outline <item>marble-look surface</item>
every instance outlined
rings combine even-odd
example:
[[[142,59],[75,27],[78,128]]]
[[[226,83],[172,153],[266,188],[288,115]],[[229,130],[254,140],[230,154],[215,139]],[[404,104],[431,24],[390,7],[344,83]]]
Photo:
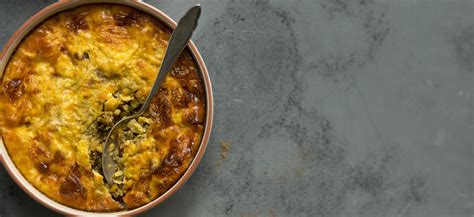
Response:
[[[150,2],[177,20],[192,3],[201,3],[204,9],[194,40],[202,53],[209,69],[215,94],[215,121],[211,140],[202,162],[188,183],[166,202],[142,216],[397,216],[457,217],[474,215],[474,15],[474,1],[470,0],[317,0],[294,1],[282,0],[225,0],[151,0]],[[0,216],[54,216],[52,212],[33,201],[15,185],[5,171],[0,169]],[[0,5],[0,45],[4,44],[10,35],[32,14],[53,1],[1,0]],[[229,144],[227,152],[222,150],[222,143]]]

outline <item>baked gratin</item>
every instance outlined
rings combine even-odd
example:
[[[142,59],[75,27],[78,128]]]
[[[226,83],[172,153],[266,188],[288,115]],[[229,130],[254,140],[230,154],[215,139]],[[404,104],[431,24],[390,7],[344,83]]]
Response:
[[[67,206],[88,211],[105,212],[133,209],[149,202],[167,191],[186,171],[199,147],[204,128],[205,110],[205,90],[197,65],[189,51],[183,52],[154,99],[150,108],[143,116],[130,122],[120,134],[114,158],[120,164],[119,169],[114,175],[114,185],[107,184],[102,174],[101,161],[102,149],[108,132],[117,121],[136,112],[140,108],[151,88],[163,58],[171,30],[161,22],[146,14],[130,7],[108,4],[98,4],[85,6],[57,14],[41,24],[22,41],[10,59],[4,72],[0,94],[1,134],[9,154],[16,166],[26,179],[47,196]]]

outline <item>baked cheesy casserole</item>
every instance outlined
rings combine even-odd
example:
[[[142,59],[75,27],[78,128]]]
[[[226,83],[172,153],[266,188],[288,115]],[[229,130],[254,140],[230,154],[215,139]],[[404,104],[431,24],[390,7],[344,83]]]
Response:
[[[110,4],[97,4],[84,6],[54,15],[36,28],[22,41],[9,61],[3,75],[0,97],[0,116],[1,134],[9,154],[16,166],[26,179],[47,196],[67,206],[88,211],[105,212],[133,209],[149,202],[167,191],[186,171],[199,147],[204,128],[205,110],[205,90],[195,62],[189,51],[183,52],[154,99],[149,110],[141,117],[131,121],[119,135],[119,142],[114,157],[120,168],[114,175],[114,185],[107,184],[102,174],[101,161],[102,150],[107,134],[113,125],[122,118],[133,114],[140,108],[151,88],[163,58],[172,31],[158,20],[140,11],[129,7]]]

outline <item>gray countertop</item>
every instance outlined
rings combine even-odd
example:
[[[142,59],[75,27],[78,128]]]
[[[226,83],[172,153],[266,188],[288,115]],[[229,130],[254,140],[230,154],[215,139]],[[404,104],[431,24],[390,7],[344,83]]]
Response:
[[[143,215],[145,216],[386,216],[469,217],[474,215],[474,12],[474,0],[401,0],[397,1],[345,0],[268,1],[260,0],[225,1],[219,0],[155,0],[148,1],[177,20],[192,3],[202,3],[203,15],[194,39],[208,66],[215,94],[215,111],[213,132],[207,151],[193,176],[180,190],[167,201]],[[15,185],[4,169],[0,169],[0,216],[51,216],[55,214],[31,199]],[[53,1],[25,1],[1,0],[0,5],[0,45],[4,44],[13,32],[32,14]]]

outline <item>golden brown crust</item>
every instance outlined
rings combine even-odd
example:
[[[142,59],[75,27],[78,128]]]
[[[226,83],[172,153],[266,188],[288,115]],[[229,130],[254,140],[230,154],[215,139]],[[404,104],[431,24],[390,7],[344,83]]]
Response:
[[[205,101],[204,88],[195,62],[187,50],[183,53],[162,86],[145,116],[152,120],[144,138],[127,143],[123,148],[123,188],[125,192],[122,199],[111,197],[110,186],[105,183],[100,171],[93,164],[100,153],[104,138],[102,126],[99,119],[106,117],[107,109],[117,107],[114,100],[130,103],[125,98],[131,94],[137,103],[142,103],[150,89],[162,60],[171,31],[156,19],[129,7],[102,4],[85,6],[53,16],[30,33],[18,47],[5,69],[0,94],[0,122],[3,140],[12,159],[22,174],[37,188],[52,199],[69,206],[83,210],[104,212],[135,208],[144,205],[165,192],[182,176],[195,156],[202,137],[205,114]],[[112,123],[121,117],[111,115],[108,120]],[[129,105],[121,104],[121,109]]]

